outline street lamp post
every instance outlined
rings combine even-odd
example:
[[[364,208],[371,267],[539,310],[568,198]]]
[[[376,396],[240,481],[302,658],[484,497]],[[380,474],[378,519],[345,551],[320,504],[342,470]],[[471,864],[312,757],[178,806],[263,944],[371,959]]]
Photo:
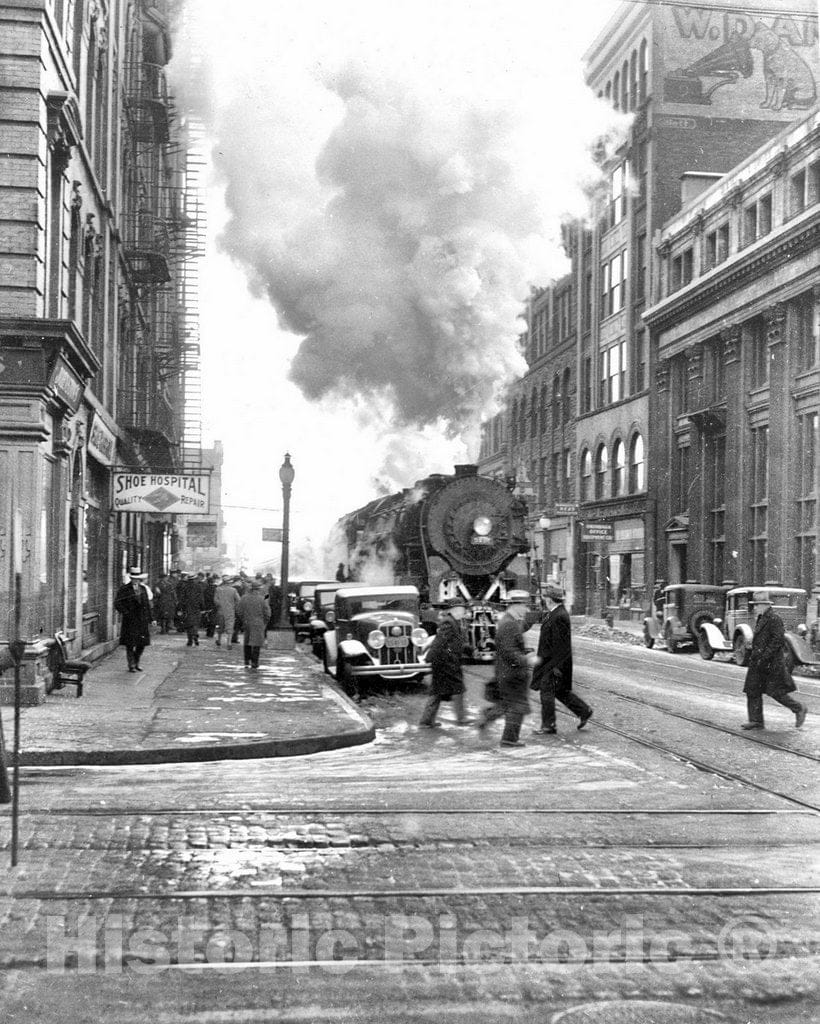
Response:
[[[282,485],[283,497],[283,517],[282,540],[281,573],[281,604],[279,622],[281,628],[288,628],[289,622],[288,573],[289,545],[289,512],[291,489],[295,475],[295,471],[290,461],[290,453],[285,453],[284,461],[279,470],[279,477]]]

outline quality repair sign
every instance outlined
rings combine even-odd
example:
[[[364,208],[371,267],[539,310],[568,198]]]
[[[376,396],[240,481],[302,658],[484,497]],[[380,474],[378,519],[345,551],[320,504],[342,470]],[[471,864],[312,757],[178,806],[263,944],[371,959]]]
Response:
[[[118,472],[113,474],[113,510],[119,512],[147,512],[173,514],[209,514],[209,474],[162,474]]]

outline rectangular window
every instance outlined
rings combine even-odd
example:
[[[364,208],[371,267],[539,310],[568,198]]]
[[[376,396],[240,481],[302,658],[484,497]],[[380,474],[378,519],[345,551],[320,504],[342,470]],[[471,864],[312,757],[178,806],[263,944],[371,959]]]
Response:
[[[641,330],[636,334],[635,353],[635,391],[641,391],[646,387],[647,359],[646,330]]]
[[[604,263],[602,269],[602,282],[601,305],[601,318],[603,319],[609,316],[610,312],[609,305],[610,281],[610,263]]]
[[[807,178],[805,168],[791,177],[789,184],[789,216],[795,216],[803,211],[806,206],[806,182]]]
[[[582,411],[587,412],[591,411],[592,405],[592,361],[591,357],[584,357],[582,369]]]
[[[628,161],[621,164],[611,173],[610,180],[609,215],[609,226],[612,227],[620,223],[624,218],[626,214],[627,185],[628,175]]]
[[[582,316],[582,327],[584,331],[588,331],[591,327],[592,319],[592,270],[586,270],[583,281],[582,307],[583,311]]]
[[[637,265],[636,302],[643,302],[647,300],[648,270],[648,260],[647,237],[646,233],[640,233],[637,238]]]
[[[768,426],[764,426],[751,431],[750,500],[750,558],[751,578],[763,580],[767,578],[766,568],[768,513]]]
[[[727,259],[729,252],[729,224],[727,222],[718,226],[715,231],[708,233],[705,238],[704,257],[704,272],[707,272]]]
[[[671,287],[672,291],[678,290],[691,282],[693,274],[693,248],[689,247],[672,259]]]
[[[600,384],[599,405],[602,406],[609,404],[608,387],[608,382],[609,378],[608,374],[609,358],[609,350],[601,352],[600,365]]]
[[[572,494],[572,470],[571,453],[569,448],[563,449],[563,464],[564,470],[562,484],[562,498],[565,502],[571,500]]]
[[[751,354],[751,388],[759,388],[764,386],[768,383],[769,375],[769,362],[768,341],[766,324],[762,317],[758,317],[751,324],[752,337]]]
[[[794,585],[811,591],[816,579],[816,494],[818,413],[811,413],[797,418],[796,430],[795,467],[796,501],[795,506],[795,574]]]
[[[621,254],[617,254],[610,263],[610,279],[611,283],[610,296],[610,311],[613,313],[620,311],[623,305],[622,296],[622,259]]]
[[[811,291],[800,297],[792,307],[791,311],[795,319],[794,330],[792,335],[795,348],[795,364],[798,372],[804,372],[814,367],[817,362],[817,352],[818,342],[814,300]]]
[[[807,206],[815,205],[820,199],[820,159],[811,164],[808,169],[807,188],[807,195],[806,200]]]
[[[748,245],[769,233],[772,227],[772,194],[767,194],[745,208],[743,221],[744,225],[744,245]]]
[[[625,304],[628,275],[628,251],[624,249],[602,265],[602,301],[601,318],[603,319],[623,309]]]

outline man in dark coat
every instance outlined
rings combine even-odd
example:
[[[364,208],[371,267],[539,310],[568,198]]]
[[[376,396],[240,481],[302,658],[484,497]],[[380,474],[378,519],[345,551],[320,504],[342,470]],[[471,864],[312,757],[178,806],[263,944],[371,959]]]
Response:
[[[743,729],[764,729],[763,694],[767,695],[793,712],[796,717],[796,727],[800,728],[805,720],[808,708],[790,696],[796,689],[785,659],[785,628],[782,618],[774,612],[771,601],[767,599],[755,599],[755,609],[759,606],[764,608],[755,625],[747,672],[743,691],[747,696],[747,707],[748,721],[742,724]]]
[[[524,591],[511,591],[508,597],[510,604],[498,623],[496,631],[496,677],[501,699],[483,712],[478,724],[478,729],[483,729],[488,723],[504,715],[505,724],[501,742],[502,747],[521,747],[526,746],[519,738],[524,717],[530,712],[528,695],[529,669],[532,660],[524,646],[523,623],[529,609],[529,595]]]
[[[160,626],[160,632],[167,635],[171,630],[177,607],[176,585],[172,577],[162,574],[156,587],[155,600],[155,614]]]
[[[592,709],[572,690],[573,670],[570,617],[564,605],[563,590],[554,586],[547,586],[544,596],[547,614],[540,631],[536,666],[533,672],[532,689],[540,691],[541,705],[541,728],[533,731],[538,735],[556,734],[555,700],[559,700],[579,718],[578,729],[582,729],[592,714]]]
[[[441,702],[452,700],[458,725],[469,725],[464,704],[464,687],[462,661],[465,648],[465,640],[460,623],[467,610],[466,602],[458,597],[445,603],[446,612],[439,623],[435,637],[428,651],[427,660],[432,668],[432,678],[429,698],[426,704],[419,724],[423,727],[434,728],[440,725],[436,719]]]
[[[201,616],[204,605],[204,586],[191,574],[185,574],[178,594],[178,598],[183,618],[183,625],[187,634],[187,646],[199,645],[199,629],[201,622]]]
[[[140,661],[144,648],[150,644],[150,624],[152,620],[152,610],[147,588],[143,582],[148,576],[137,565],[129,570],[129,582],[120,586],[115,597],[114,608],[122,616],[120,636],[120,642],[126,649],[128,672],[142,672]]]

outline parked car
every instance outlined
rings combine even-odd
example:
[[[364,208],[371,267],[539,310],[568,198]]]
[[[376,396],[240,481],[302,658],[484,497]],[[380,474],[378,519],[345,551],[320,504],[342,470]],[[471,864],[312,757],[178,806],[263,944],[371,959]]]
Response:
[[[310,620],[313,614],[315,589],[321,583],[326,583],[332,581],[312,580],[312,581],[300,581],[292,595],[289,613],[291,626],[294,630],[296,640],[298,641],[310,635]]]
[[[771,601],[775,612],[783,619],[786,632],[786,654],[790,670],[797,665],[820,665],[810,645],[807,626],[808,596],[804,589],[765,585],[761,587],[741,587],[730,590],[726,596],[726,605],[724,618],[702,623],[699,631],[698,644],[701,656],[709,661],[718,653],[730,653],[737,665],[746,666],[749,660],[755,623],[761,611],[760,602]]]
[[[663,607],[652,616],[644,617],[643,626],[644,642],[647,647],[653,647],[657,639],[662,638],[669,653],[676,653],[683,644],[697,644],[700,626],[724,615],[726,594],[731,588],[727,586],[716,586],[691,583],[669,585],[663,589]]]
[[[324,635],[328,628],[332,628],[335,620],[335,593],[346,584],[339,582],[326,582],[315,585],[313,608],[309,624],[309,640],[313,653],[317,658],[322,659],[324,648]]]
[[[372,586],[362,584],[353,586],[345,585],[336,591],[334,602],[334,628],[324,632],[324,670],[333,674],[344,690],[351,695],[358,695],[370,679],[409,681],[425,677],[431,670],[424,653],[429,634],[419,625],[419,593],[415,586]]]

